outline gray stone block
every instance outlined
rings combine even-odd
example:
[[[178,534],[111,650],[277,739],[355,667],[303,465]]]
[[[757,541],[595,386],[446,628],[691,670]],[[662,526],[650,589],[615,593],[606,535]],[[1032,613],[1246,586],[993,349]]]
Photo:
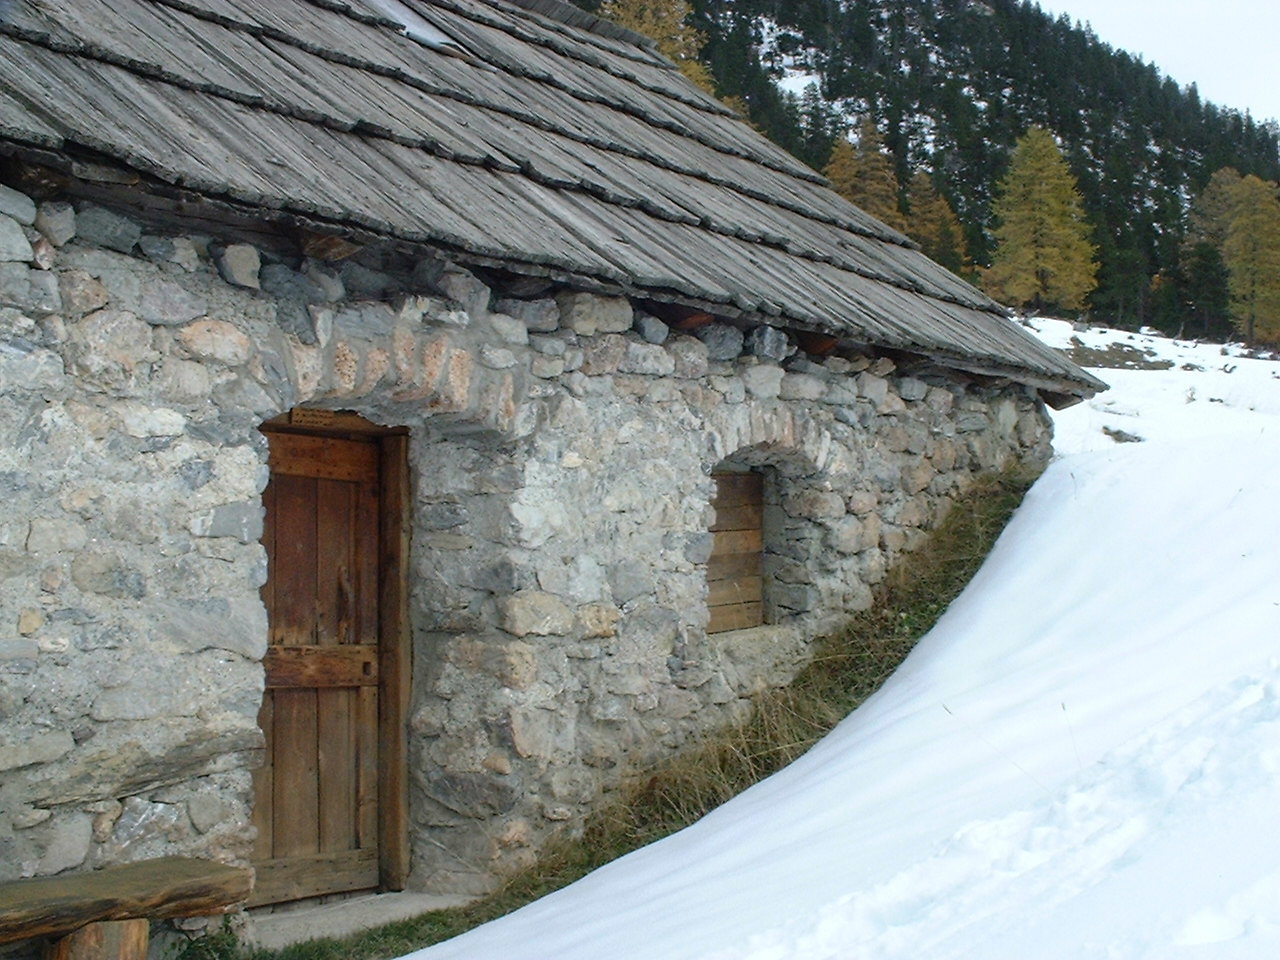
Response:
[[[616,372],[628,347],[628,341],[619,335],[611,334],[597,337],[589,337],[583,341],[583,359],[581,367],[582,372],[589,376],[599,376]]]
[[[111,210],[95,205],[90,204],[81,208],[76,218],[76,229],[78,237],[83,241],[123,253],[130,254],[142,236],[142,229],[138,223]]]
[[[29,226],[34,225],[36,214],[36,206],[29,196],[0,183],[0,214],[12,218],[22,225]]]
[[[490,313],[486,321],[493,332],[501,342],[514,345],[526,345],[529,341],[529,329],[524,322],[513,316],[500,312]]]
[[[744,342],[743,332],[738,328],[728,324],[716,322],[701,327],[693,332],[707,346],[708,358],[713,361],[734,359],[742,353]]]
[[[0,771],[6,771],[56,760],[72,750],[75,745],[70,733],[63,730],[36,731],[27,737],[15,739],[9,742],[0,742]]]
[[[488,344],[480,346],[479,355],[479,362],[486,367],[497,370],[509,369],[515,366],[517,362],[515,355],[511,350],[492,346]]]
[[[138,246],[144,256],[157,263],[166,263],[171,261],[175,253],[176,249],[173,238],[169,237],[150,234],[144,234],[139,241]]]
[[[216,255],[216,263],[220,274],[227,282],[236,286],[252,289],[260,289],[260,278],[261,260],[258,250],[250,244],[232,244]]]
[[[113,552],[94,552],[80,553],[72,562],[70,568],[72,581],[83,592],[119,599],[140,599],[146,595],[146,582],[142,572]]]
[[[787,372],[783,378],[779,391],[779,397],[784,400],[817,400],[823,397],[827,389],[825,381],[815,376],[805,373],[797,373]]]
[[[218,506],[212,510],[194,517],[188,527],[192,534],[199,537],[233,537],[243,543],[254,543],[261,539],[263,526],[263,508],[258,500],[250,500]]]
[[[558,597],[541,591],[523,590],[506,598],[502,604],[502,626],[507,632],[520,637],[531,635],[566,635],[572,628],[574,620],[573,611]]]
[[[509,299],[498,300],[494,308],[496,312],[510,316],[522,322],[529,332],[548,333],[557,330],[560,325],[560,310],[556,300],[549,298],[533,300]]]
[[[26,263],[34,260],[34,252],[21,225],[14,218],[4,215],[0,215],[0,262],[21,262]]]
[[[436,770],[424,778],[425,793],[432,799],[460,815],[476,818],[488,818],[508,812],[515,806],[517,798],[516,781],[484,773],[452,772]]]
[[[888,381],[869,372],[862,372],[857,379],[859,396],[869,401],[876,406],[882,405],[888,396],[889,388]]]
[[[779,363],[785,359],[792,351],[788,338],[784,331],[765,325],[760,325],[752,329],[747,336],[745,343],[747,350],[754,355],[765,359],[769,359]]]
[[[658,344],[646,343],[628,342],[623,356],[618,366],[619,372],[655,376],[671,376],[675,369],[675,360],[671,353]]]
[[[206,296],[191,290],[188,286],[163,279],[154,279],[142,286],[137,311],[142,319],[151,324],[161,326],[179,326],[209,313],[209,302]]]
[[[608,571],[608,578],[613,598],[617,603],[626,603],[641,596],[654,593],[654,576],[652,568],[649,564],[639,560],[623,560],[611,566]]]
[[[897,384],[898,392],[901,398],[905,401],[915,402],[925,399],[929,390],[928,385],[917,379],[909,377],[904,377]]]
[[[88,815],[81,813],[65,813],[54,818],[45,825],[51,834],[36,871],[40,875],[51,875],[80,866],[87,858],[92,838],[92,822]]]
[[[259,282],[262,290],[277,297],[306,304],[319,304],[329,302],[330,299],[321,285],[311,278],[280,263],[269,263],[261,266],[259,273]]]
[[[69,518],[33,518],[26,543],[27,550],[38,556],[46,556],[61,552],[69,552],[81,549],[88,542],[88,531],[81,520]]]
[[[675,362],[675,376],[684,379],[700,379],[708,374],[708,348],[703,342],[691,336],[679,336],[667,346]]]
[[[34,221],[35,228],[55,247],[61,247],[76,236],[76,220],[74,208],[68,202],[48,201],[40,205]]]
[[[663,322],[657,318],[641,311],[636,311],[634,327],[648,343],[657,344],[664,344],[672,330]]]
[[[564,291],[557,295],[556,301],[559,308],[561,325],[583,336],[592,336],[598,333],[619,333],[629,330],[633,324],[634,313],[630,302],[624,298],[604,296],[580,291]]]
[[[490,300],[492,295],[490,288],[467,270],[452,264],[446,264],[435,285],[438,290],[459,305],[473,318],[483,316],[488,313]]]
[[[761,364],[742,369],[741,378],[748,393],[758,399],[777,399],[785,373],[780,367],[769,365]]]

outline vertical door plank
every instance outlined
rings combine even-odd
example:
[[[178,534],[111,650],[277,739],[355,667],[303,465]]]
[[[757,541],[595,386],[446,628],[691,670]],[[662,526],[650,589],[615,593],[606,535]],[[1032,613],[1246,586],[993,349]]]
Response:
[[[365,483],[355,488],[355,521],[352,578],[357,593],[355,624],[358,643],[377,644],[380,638],[379,607],[380,541],[380,492],[378,484]]]
[[[354,555],[355,491],[353,483],[321,479],[317,483],[317,539],[316,546],[317,568],[317,643],[321,645],[351,642],[351,627],[354,592],[352,565]]]
[[[378,691],[376,687],[361,687],[351,692],[356,699],[357,763],[356,821],[357,845],[360,849],[378,850],[379,842],[379,782],[381,774],[379,759]]]
[[[276,486],[274,588],[275,598],[271,628],[272,642],[277,644],[300,645],[316,643],[316,606],[317,602],[316,559],[316,499],[317,481],[313,478],[280,474],[272,480]]]
[[[317,691],[319,710],[319,766],[320,852],[336,852],[357,849],[356,819],[357,815],[357,724],[359,720],[354,709],[356,688],[331,688]]]
[[[356,601],[352,576],[355,494],[352,484],[342,480],[316,480],[316,580],[318,593],[316,643],[322,646],[352,643],[352,608]],[[348,689],[316,690],[320,740],[317,790],[319,794],[321,852],[352,850],[356,840],[356,739],[352,706],[352,691]],[[329,449],[329,462],[346,461],[351,443],[334,443]]]
[[[355,589],[352,571],[355,553],[355,485],[345,480],[323,479],[317,480],[318,645],[348,644],[352,641]],[[353,692],[349,689],[328,689],[317,691],[319,736],[318,792],[320,815],[320,851],[335,852],[354,849],[356,837],[356,740]],[[346,461],[356,443],[344,442],[331,444],[328,455],[330,461]]]
[[[371,645],[382,644],[379,612],[381,476],[378,483],[359,484],[356,496],[355,549],[353,572],[357,586],[356,623],[358,642]],[[380,782],[383,775],[380,748],[380,687],[363,687],[355,692],[357,730],[357,825],[358,844],[361,849],[377,850],[380,844],[379,809],[381,799]]]
[[[316,690],[296,689],[278,689],[275,693],[274,805],[276,817],[274,829],[276,857],[284,857],[319,853],[317,697]]]

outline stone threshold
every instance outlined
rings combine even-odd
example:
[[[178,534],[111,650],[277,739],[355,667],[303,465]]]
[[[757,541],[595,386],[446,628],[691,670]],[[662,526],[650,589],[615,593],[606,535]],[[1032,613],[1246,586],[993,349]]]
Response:
[[[431,912],[463,906],[474,901],[474,897],[454,895],[437,895],[407,892],[396,892],[360,896],[331,903],[282,912],[249,911],[240,937],[252,948],[278,950],[291,945],[322,938],[342,938],[391,923],[416,917]]]

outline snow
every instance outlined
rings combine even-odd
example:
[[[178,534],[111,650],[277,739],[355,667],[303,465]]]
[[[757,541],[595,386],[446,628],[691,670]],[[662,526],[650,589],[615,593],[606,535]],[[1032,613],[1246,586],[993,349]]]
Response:
[[[1030,322],[1047,342],[1105,349],[1114,342],[1173,361],[1168,369],[1100,369],[1114,389],[1056,415],[1059,455],[1029,495],[975,580],[884,687],[803,758],[687,829],[500,920],[412,956],[428,960],[499,957],[556,960],[782,960],[964,958],[968,960],[1226,960],[1280,956],[1280,537],[1276,492],[1280,468],[1280,363],[1242,356],[1240,350],[1109,331],[1076,332],[1059,320]],[[1103,427],[1144,438],[1117,444]]]
[[[821,77],[812,66],[818,61],[819,52],[814,46],[798,47],[794,52],[786,53],[782,50],[784,36],[791,38],[791,45],[795,46],[795,35],[784,29],[775,21],[767,17],[758,17],[755,24],[760,33],[759,56],[761,62],[769,64],[773,68],[775,85],[783,92],[800,98],[811,85],[817,93],[821,88]]]

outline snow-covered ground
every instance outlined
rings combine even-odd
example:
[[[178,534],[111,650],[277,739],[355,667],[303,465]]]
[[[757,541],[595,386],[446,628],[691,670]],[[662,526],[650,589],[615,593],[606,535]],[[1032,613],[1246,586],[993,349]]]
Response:
[[[1032,321],[1047,342],[1064,346],[1072,336],[1103,351],[1114,342],[1173,361],[1168,370],[1099,370],[1114,389],[1057,415],[1059,457],[1031,492],[980,574],[884,688],[805,757],[696,824],[502,920],[414,956],[516,960],[805,960],[894,958],[988,960],[1185,960],[1280,957],[1280,363],[1224,355],[1220,348],[1112,332],[1074,333],[1065,322]],[[1120,443],[1102,428],[1144,440]]]

